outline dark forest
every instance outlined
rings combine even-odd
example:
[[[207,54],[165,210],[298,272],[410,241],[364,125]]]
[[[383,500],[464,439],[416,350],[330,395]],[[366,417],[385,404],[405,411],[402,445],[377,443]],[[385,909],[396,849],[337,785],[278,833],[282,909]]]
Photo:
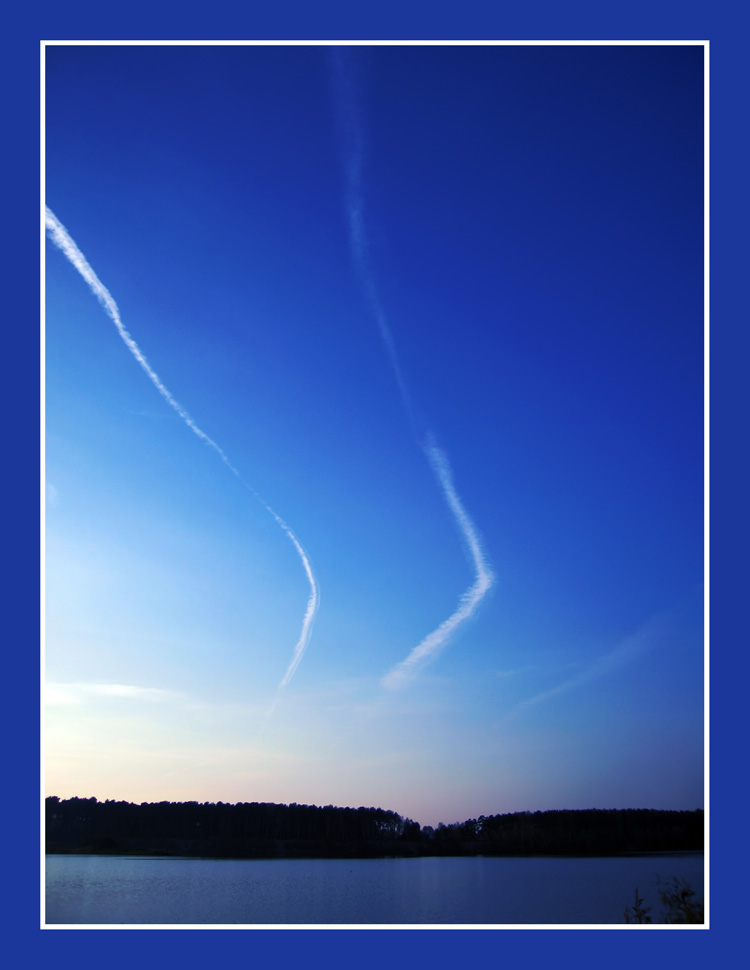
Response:
[[[226,858],[370,858],[393,856],[451,855],[608,855],[627,853],[703,850],[704,843],[704,812],[639,809],[603,809],[520,812],[479,817],[461,822],[425,827],[392,811],[370,807],[349,808],[267,803],[179,802],[140,803],[77,797],[63,800],[53,795],[45,803],[46,852],[55,853],[134,854]]]

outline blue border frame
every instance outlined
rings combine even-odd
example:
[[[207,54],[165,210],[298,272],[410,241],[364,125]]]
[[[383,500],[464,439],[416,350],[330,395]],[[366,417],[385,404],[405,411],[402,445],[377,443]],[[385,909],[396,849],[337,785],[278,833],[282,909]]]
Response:
[[[191,8],[184,1],[136,0],[106,8],[100,1],[38,2],[6,13],[6,52],[2,62],[6,145],[6,238],[12,242],[7,290],[14,304],[6,310],[4,395],[6,486],[13,480],[5,507],[12,537],[6,562],[19,588],[11,598],[12,627],[8,635],[5,719],[6,787],[4,817],[9,864],[4,872],[11,899],[4,909],[5,945],[13,965],[35,965],[46,958],[63,968],[99,959],[111,967],[130,967],[135,960],[154,966],[162,958],[188,966],[268,959],[285,968],[293,963],[374,966],[387,962],[452,965],[483,958],[496,962],[520,959],[533,968],[547,962],[616,968],[679,966],[683,970],[742,951],[740,934],[747,907],[740,908],[739,872],[726,864],[745,832],[726,822],[728,767],[740,735],[743,644],[736,636],[730,604],[743,602],[736,538],[738,524],[732,502],[747,495],[739,458],[744,447],[733,431],[741,407],[747,333],[740,333],[743,306],[734,285],[746,275],[738,214],[748,158],[742,148],[743,36],[730,0],[634,0],[620,7],[595,0],[533,0],[518,8],[496,0],[386,0],[358,7],[348,0],[278,0],[273,4],[221,0]],[[38,259],[39,61],[41,40],[138,39],[439,39],[708,40],[711,44],[712,279],[711,380],[712,526],[711,811],[711,930],[611,934],[608,930],[508,930],[502,940],[478,930],[302,930],[256,931],[252,939],[220,930],[40,930],[39,925],[39,838],[38,575],[39,390]],[[730,666],[726,661],[729,644],[737,644]]]

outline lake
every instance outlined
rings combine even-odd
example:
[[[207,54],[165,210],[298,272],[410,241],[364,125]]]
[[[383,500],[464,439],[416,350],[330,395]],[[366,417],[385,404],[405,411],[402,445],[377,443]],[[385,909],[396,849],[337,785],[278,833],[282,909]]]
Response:
[[[91,855],[50,855],[46,857],[46,924],[231,925],[413,925],[624,924],[624,908],[632,906],[636,886],[655,923],[661,911],[657,889],[675,876],[688,881],[700,899],[703,895],[703,852],[597,858],[501,857],[409,858],[322,860],[308,859],[241,860]]]

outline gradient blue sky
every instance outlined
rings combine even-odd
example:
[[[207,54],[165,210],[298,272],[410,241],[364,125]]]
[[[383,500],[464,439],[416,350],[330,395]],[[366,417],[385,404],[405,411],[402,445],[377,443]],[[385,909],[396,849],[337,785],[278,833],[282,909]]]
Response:
[[[310,558],[322,595],[307,651],[287,687],[278,693],[300,632],[310,589],[299,556],[273,517],[160,396],[77,271],[52,244],[46,250],[46,744],[48,793],[146,800],[260,801],[383,806],[427,824],[524,809],[611,807],[694,808],[703,804],[703,52],[701,47],[365,47],[348,55],[349,113],[326,47],[54,47],[46,50],[46,199],[118,305],[122,320],[168,390],[294,531]],[[455,610],[474,577],[472,560],[421,443],[430,430],[449,461],[457,493],[476,529],[495,582],[475,613],[407,684],[389,688],[382,679]],[[363,160],[358,183],[367,251],[365,281],[351,241],[348,186],[358,136]],[[373,309],[375,292],[414,411],[406,409]]]

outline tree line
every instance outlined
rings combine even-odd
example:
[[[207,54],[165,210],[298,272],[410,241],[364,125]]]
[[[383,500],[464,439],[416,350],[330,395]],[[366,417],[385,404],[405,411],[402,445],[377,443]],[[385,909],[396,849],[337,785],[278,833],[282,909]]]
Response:
[[[245,858],[304,857],[368,857],[426,855],[603,855],[629,852],[702,850],[704,835],[704,811],[620,810],[567,810],[503,814],[426,827],[393,811],[370,807],[349,808],[271,803],[177,802],[133,803],[122,801],[50,796],[45,801],[46,850],[50,853],[71,852],[176,855]]]

